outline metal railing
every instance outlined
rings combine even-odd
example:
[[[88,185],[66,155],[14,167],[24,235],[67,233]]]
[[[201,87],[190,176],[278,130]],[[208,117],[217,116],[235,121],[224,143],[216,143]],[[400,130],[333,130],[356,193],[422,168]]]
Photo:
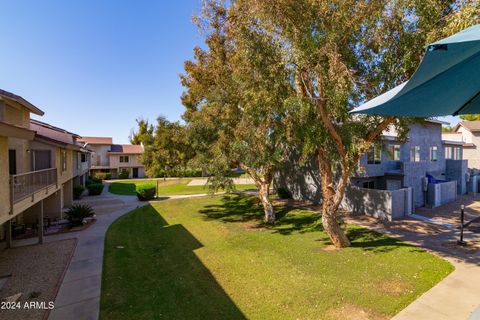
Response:
[[[16,203],[34,194],[39,191],[57,183],[57,168],[51,168],[47,169],[29,172],[13,175],[10,176],[10,192],[11,200],[12,204]]]

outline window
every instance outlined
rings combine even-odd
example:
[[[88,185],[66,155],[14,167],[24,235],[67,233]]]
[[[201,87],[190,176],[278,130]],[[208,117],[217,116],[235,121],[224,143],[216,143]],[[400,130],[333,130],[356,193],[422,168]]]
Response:
[[[67,154],[66,150],[62,150],[61,153],[61,158],[62,172],[68,171],[67,170]]]
[[[368,181],[363,183],[363,188],[371,189],[375,189],[375,182],[373,181]]]
[[[394,144],[392,144],[387,147],[388,160],[397,161],[401,160],[400,159],[400,145]]]
[[[420,146],[412,146],[410,149],[410,161],[413,162],[419,162],[420,160]]]
[[[452,149],[453,148],[448,146],[446,147],[445,148],[445,159],[453,159]]]
[[[127,156],[120,156],[120,162],[123,163],[128,163],[129,161],[129,157]]]
[[[455,147],[454,150],[454,159],[457,160],[462,160],[462,152],[461,147]]]
[[[370,148],[367,152],[367,164],[380,164],[381,162],[381,149],[380,147],[375,145],[375,146]]]
[[[84,153],[82,153],[81,156],[81,161],[82,163],[87,162],[87,155]]]
[[[430,148],[430,161],[437,161],[438,159],[438,150],[437,146],[433,146],[431,147]]]

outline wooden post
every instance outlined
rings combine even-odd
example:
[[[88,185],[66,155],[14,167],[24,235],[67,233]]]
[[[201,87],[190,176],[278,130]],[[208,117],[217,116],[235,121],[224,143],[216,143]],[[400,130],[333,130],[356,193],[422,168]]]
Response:
[[[11,231],[12,226],[11,219],[10,219],[5,223],[6,231],[6,244],[7,248],[11,248],[12,244],[12,229]]]
[[[39,244],[43,244],[43,230],[44,226],[43,219],[43,200],[41,200],[40,203],[40,208],[38,217],[39,219],[38,228],[39,228],[38,232],[39,236],[38,242]]]

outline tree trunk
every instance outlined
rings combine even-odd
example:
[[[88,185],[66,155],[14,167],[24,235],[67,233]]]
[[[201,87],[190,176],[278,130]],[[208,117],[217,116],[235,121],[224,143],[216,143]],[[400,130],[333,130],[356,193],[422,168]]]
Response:
[[[328,212],[328,208],[322,207],[322,222],[324,230],[326,231],[331,241],[336,248],[340,248],[349,247],[351,244],[347,237],[339,225],[336,219],[336,212]]]
[[[322,221],[323,227],[330,239],[333,245],[338,248],[342,248],[350,246],[350,242],[336,220],[337,211],[344,194],[345,189],[343,184],[348,182],[341,179],[340,182],[341,186],[337,186],[336,191],[334,187],[333,174],[328,156],[323,152],[317,152],[317,159],[319,166],[321,178],[322,200]]]
[[[272,170],[268,169],[263,175],[263,177],[257,173],[257,172],[246,166],[242,163],[239,163],[239,165],[244,171],[248,173],[250,177],[254,180],[256,186],[257,186],[259,194],[259,198],[263,206],[265,215],[264,218],[265,223],[270,224],[274,224],[275,220],[275,213],[272,205],[269,198],[270,185],[271,185],[273,178],[273,174]]]
[[[269,197],[269,190],[270,184],[267,184],[263,183],[261,184],[260,185],[259,192],[259,196],[264,209],[264,213],[265,215],[264,219],[265,223],[270,224],[274,224],[275,220],[275,215],[272,204],[271,203]]]

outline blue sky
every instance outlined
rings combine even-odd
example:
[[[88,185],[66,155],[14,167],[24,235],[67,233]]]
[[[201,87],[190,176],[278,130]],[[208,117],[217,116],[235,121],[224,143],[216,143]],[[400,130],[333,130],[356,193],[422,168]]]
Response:
[[[202,39],[196,27],[191,21],[192,15],[200,10],[201,0],[179,0],[175,1],[147,0],[96,1],[92,0],[0,0],[0,38],[2,42],[0,49],[0,88],[19,94],[43,110],[46,114],[38,119],[85,136],[113,136],[115,143],[127,143],[131,129],[135,127],[135,118],[142,117],[154,121],[159,114],[171,120],[179,120],[184,110],[179,100],[182,90],[178,75],[183,72],[183,61],[192,57],[193,47],[202,43]],[[447,121],[454,123],[459,121],[447,116]]]
[[[116,143],[127,143],[130,130],[135,127],[135,119],[141,116],[153,121],[161,114],[172,120],[179,120],[184,110],[180,102],[182,89],[178,75],[183,72],[183,61],[192,57],[193,47],[201,43],[201,37],[196,27],[191,21],[192,14],[200,10],[201,0],[179,0],[175,1],[135,0],[110,1],[76,0],[72,1],[56,0],[0,0],[0,88],[19,94],[43,110],[46,115],[36,118],[82,135],[113,136]]]

